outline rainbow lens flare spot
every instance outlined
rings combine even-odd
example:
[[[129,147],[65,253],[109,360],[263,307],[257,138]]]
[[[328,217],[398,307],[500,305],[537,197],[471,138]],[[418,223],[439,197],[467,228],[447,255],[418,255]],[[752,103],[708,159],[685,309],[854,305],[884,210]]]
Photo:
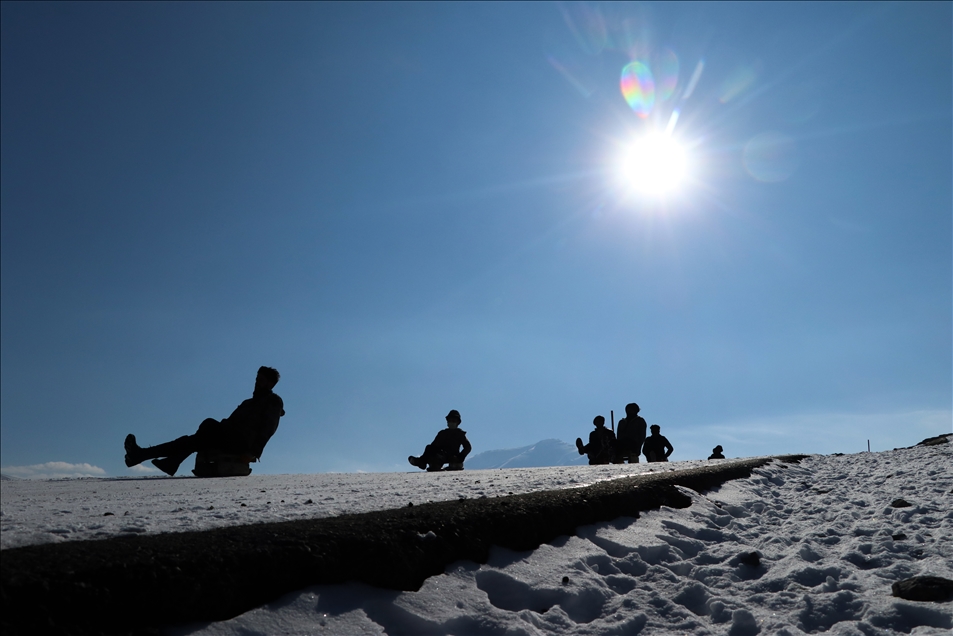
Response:
[[[636,114],[642,118],[647,118],[653,109],[655,101],[655,83],[651,72],[648,66],[641,62],[636,61],[628,64],[622,70],[620,82],[620,87],[623,97]]]

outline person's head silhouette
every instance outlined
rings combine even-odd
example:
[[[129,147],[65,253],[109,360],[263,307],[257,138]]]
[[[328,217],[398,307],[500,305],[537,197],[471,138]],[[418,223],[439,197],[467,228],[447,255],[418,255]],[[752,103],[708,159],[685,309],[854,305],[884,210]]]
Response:
[[[601,428],[604,427],[605,422],[605,418],[603,416],[599,415],[594,418],[593,423],[597,428]]]
[[[462,420],[460,414],[457,410],[453,409],[447,414],[446,418],[447,424],[449,428],[455,428],[459,426]]]
[[[640,411],[639,405],[635,403],[630,403],[625,406],[626,417],[632,417],[637,416]]]
[[[256,389],[261,388],[266,390],[270,390],[274,388],[280,379],[280,374],[276,369],[269,367],[261,366],[258,371],[256,378]]]

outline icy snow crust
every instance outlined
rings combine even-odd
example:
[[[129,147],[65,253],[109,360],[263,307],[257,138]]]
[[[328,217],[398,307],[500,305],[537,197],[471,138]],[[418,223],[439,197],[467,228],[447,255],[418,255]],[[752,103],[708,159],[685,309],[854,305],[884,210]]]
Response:
[[[745,480],[734,481],[703,495],[682,488],[694,501],[687,510],[668,509],[578,529],[575,537],[564,537],[527,553],[495,548],[487,565],[459,561],[415,592],[386,591],[359,584],[312,587],[227,621],[172,630],[173,635],[278,634],[522,634],[726,634],[730,635],[826,633],[860,635],[907,633],[948,635],[953,622],[952,604],[908,602],[890,596],[892,582],[917,575],[953,576],[953,454],[948,446],[842,456],[813,456],[794,466],[775,462]],[[754,551],[761,555],[760,566],[745,565],[738,556]],[[892,507],[900,497],[912,505]]]
[[[215,479],[151,477],[139,478],[60,480],[7,480],[0,482],[0,545],[2,549],[43,543],[106,538],[123,535],[189,531],[247,524],[319,518],[389,509],[420,503],[499,496],[590,485],[596,482],[646,473],[687,469],[713,463],[698,460],[671,463],[511,469],[432,473],[419,471],[404,473],[340,473],[301,475],[270,475]]]
[[[843,456],[813,456],[795,464],[772,463],[744,478],[702,494],[682,488],[694,503],[681,511],[667,508],[608,523],[579,527],[574,537],[563,537],[526,553],[494,548],[488,563],[457,562],[413,592],[397,592],[356,584],[311,587],[224,622],[178,627],[166,634],[393,634],[729,634],[948,634],[953,624],[953,603],[920,603],[891,597],[891,583],[915,575],[953,576],[953,448],[947,445]],[[162,479],[2,482],[3,547],[138,532],[199,529],[241,523],[325,516],[432,501],[579,486],[640,471],[687,468],[707,461],[651,465],[467,471],[460,473],[267,476],[220,480]],[[742,557],[753,552],[760,556],[760,565]],[[899,498],[911,505],[894,507]]]

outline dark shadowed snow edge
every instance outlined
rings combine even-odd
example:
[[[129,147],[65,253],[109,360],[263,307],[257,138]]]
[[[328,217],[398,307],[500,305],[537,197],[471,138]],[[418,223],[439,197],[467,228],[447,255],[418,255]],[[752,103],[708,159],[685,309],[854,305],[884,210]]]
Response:
[[[211,530],[40,545],[4,550],[0,570],[3,634],[148,634],[160,626],[227,619],[308,586],[356,581],[394,590],[417,590],[429,576],[442,573],[447,565],[463,559],[485,564],[492,544],[515,550],[531,550],[562,535],[572,535],[579,526],[631,516],[661,507],[684,508],[692,501],[674,487],[679,485],[702,493],[730,480],[748,477],[753,470],[775,459],[793,463],[807,456],[792,455],[727,462],[693,469],[645,474],[601,482],[590,486],[501,497],[425,504],[412,507],[327,518],[220,528]]]

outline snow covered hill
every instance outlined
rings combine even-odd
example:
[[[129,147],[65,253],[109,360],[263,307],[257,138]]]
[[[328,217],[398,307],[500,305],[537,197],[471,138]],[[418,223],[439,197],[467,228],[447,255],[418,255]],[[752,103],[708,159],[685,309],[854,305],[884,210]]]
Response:
[[[165,635],[296,634],[488,634],[531,635],[556,634],[725,634],[731,636],[828,633],[841,635],[948,634],[953,625],[953,602],[920,602],[893,597],[892,584],[921,574],[953,579],[953,445],[944,443],[877,453],[809,457],[796,464],[770,463],[748,477],[705,492],[680,489],[693,503],[686,509],[661,508],[641,515],[577,528],[573,536],[563,536],[524,553],[492,547],[488,563],[458,561],[414,591],[385,590],[358,583],[310,587],[225,621],[166,628]],[[342,475],[282,475],[217,480],[167,479],[4,481],[2,487],[2,535],[6,553],[10,546],[157,532],[171,524],[184,529],[392,508],[434,500],[493,497],[548,488],[572,488],[619,477],[707,464],[701,461],[651,465],[468,470],[461,473],[413,473]],[[420,535],[421,545],[440,540],[439,528]]]
[[[919,574],[953,578],[953,449],[948,445],[841,456],[813,456],[796,465],[777,463],[705,494],[686,490],[693,503],[687,510],[666,509],[577,529],[576,536],[562,538],[525,553],[494,548],[487,564],[460,562],[426,581],[418,592],[395,592],[358,584],[318,586],[298,592],[231,620],[170,630],[168,634],[211,636],[238,634],[370,634],[645,635],[724,634],[729,636],[830,634],[866,636],[904,634],[948,636],[953,625],[953,603],[917,602],[892,597],[891,584]]]

